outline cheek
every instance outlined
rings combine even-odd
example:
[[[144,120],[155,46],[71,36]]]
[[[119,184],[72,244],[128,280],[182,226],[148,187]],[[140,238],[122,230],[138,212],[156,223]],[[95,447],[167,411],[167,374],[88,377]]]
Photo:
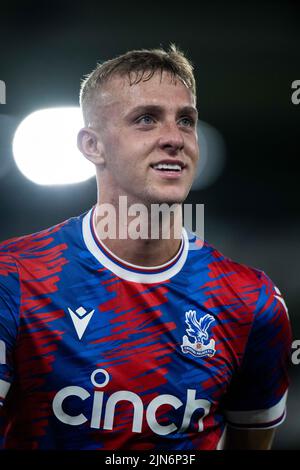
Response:
[[[199,159],[199,148],[197,140],[195,138],[190,144],[190,153],[194,161],[195,159],[196,163]]]
[[[140,133],[125,132],[120,129],[114,129],[114,132],[108,133],[105,137],[104,141],[106,158],[108,167],[113,171],[123,170],[121,171],[127,173],[130,171],[132,173],[136,173],[143,169],[148,163],[148,156],[153,150],[154,145],[153,143],[153,139],[147,138],[147,136]]]
[[[126,161],[127,157],[128,145],[125,144],[123,139],[116,133],[106,136],[105,143],[105,151],[107,166],[109,168],[113,171],[116,171],[121,168],[126,168]]]

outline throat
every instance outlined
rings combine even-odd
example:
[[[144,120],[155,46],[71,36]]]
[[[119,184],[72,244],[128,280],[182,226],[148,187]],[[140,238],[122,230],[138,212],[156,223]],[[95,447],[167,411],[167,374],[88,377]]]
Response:
[[[111,251],[113,255],[130,264],[142,267],[153,267],[160,266],[167,263],[174,258],[180,249],[182,241],[177,239],[165,240],[126,240],[126,243],[122,240],[117,239],[113,240],[108,239],[100,242]]]

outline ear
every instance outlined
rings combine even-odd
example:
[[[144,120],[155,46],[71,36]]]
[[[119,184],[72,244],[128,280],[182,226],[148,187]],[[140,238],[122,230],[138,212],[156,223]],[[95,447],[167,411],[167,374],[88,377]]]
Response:
[[[90,161],[96,165],[103,164],[105,162],[103,149],[102,144],[96,131],[90,128],[86,127],[80,130],[77,137],[77,145],[82,154]]]

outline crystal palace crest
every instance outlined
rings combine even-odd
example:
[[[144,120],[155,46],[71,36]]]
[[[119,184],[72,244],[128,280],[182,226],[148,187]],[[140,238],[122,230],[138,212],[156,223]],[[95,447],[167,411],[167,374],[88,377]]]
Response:
[[[206,356],[210,357],[214,356],[215,352],[215,343],[214,339],[210,339],[209,336],[208,330],[212,322],[216,321],[213,316],[209,314],[206,314],[198,320],[196,316],[196,310],[190,310],[185,313],[185,323],[189,326],[186,329],[187,334],[195,340],[191,342],[186,334],[183,337],[183,342],[181,346],[182,352],[186,354],[191,354],[197,357],[202,357]]]

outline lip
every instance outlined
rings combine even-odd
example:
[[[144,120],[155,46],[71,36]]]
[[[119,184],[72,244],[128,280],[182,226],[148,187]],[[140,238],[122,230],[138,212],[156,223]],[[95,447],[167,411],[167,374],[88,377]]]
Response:
[[[187,166],[181,160],[169,159],[165,159],[157,162],[155,162],[149,165],[154,169],[154,165],[163,164],[176,164],[180,166],[182,171]],[[162,170],[158,170],[156,171],[160,171]],[[166,169],[165,172],[167,172]]]
[[[157,174],[159,176],[164,179],[173,180],[177,180],[181,178],[185,172],[185,167],[184,167],[179,171],[169,170],[171,171],[165,170],[159,170],[152,167],[152,164],[151,166],[151,170]]]

